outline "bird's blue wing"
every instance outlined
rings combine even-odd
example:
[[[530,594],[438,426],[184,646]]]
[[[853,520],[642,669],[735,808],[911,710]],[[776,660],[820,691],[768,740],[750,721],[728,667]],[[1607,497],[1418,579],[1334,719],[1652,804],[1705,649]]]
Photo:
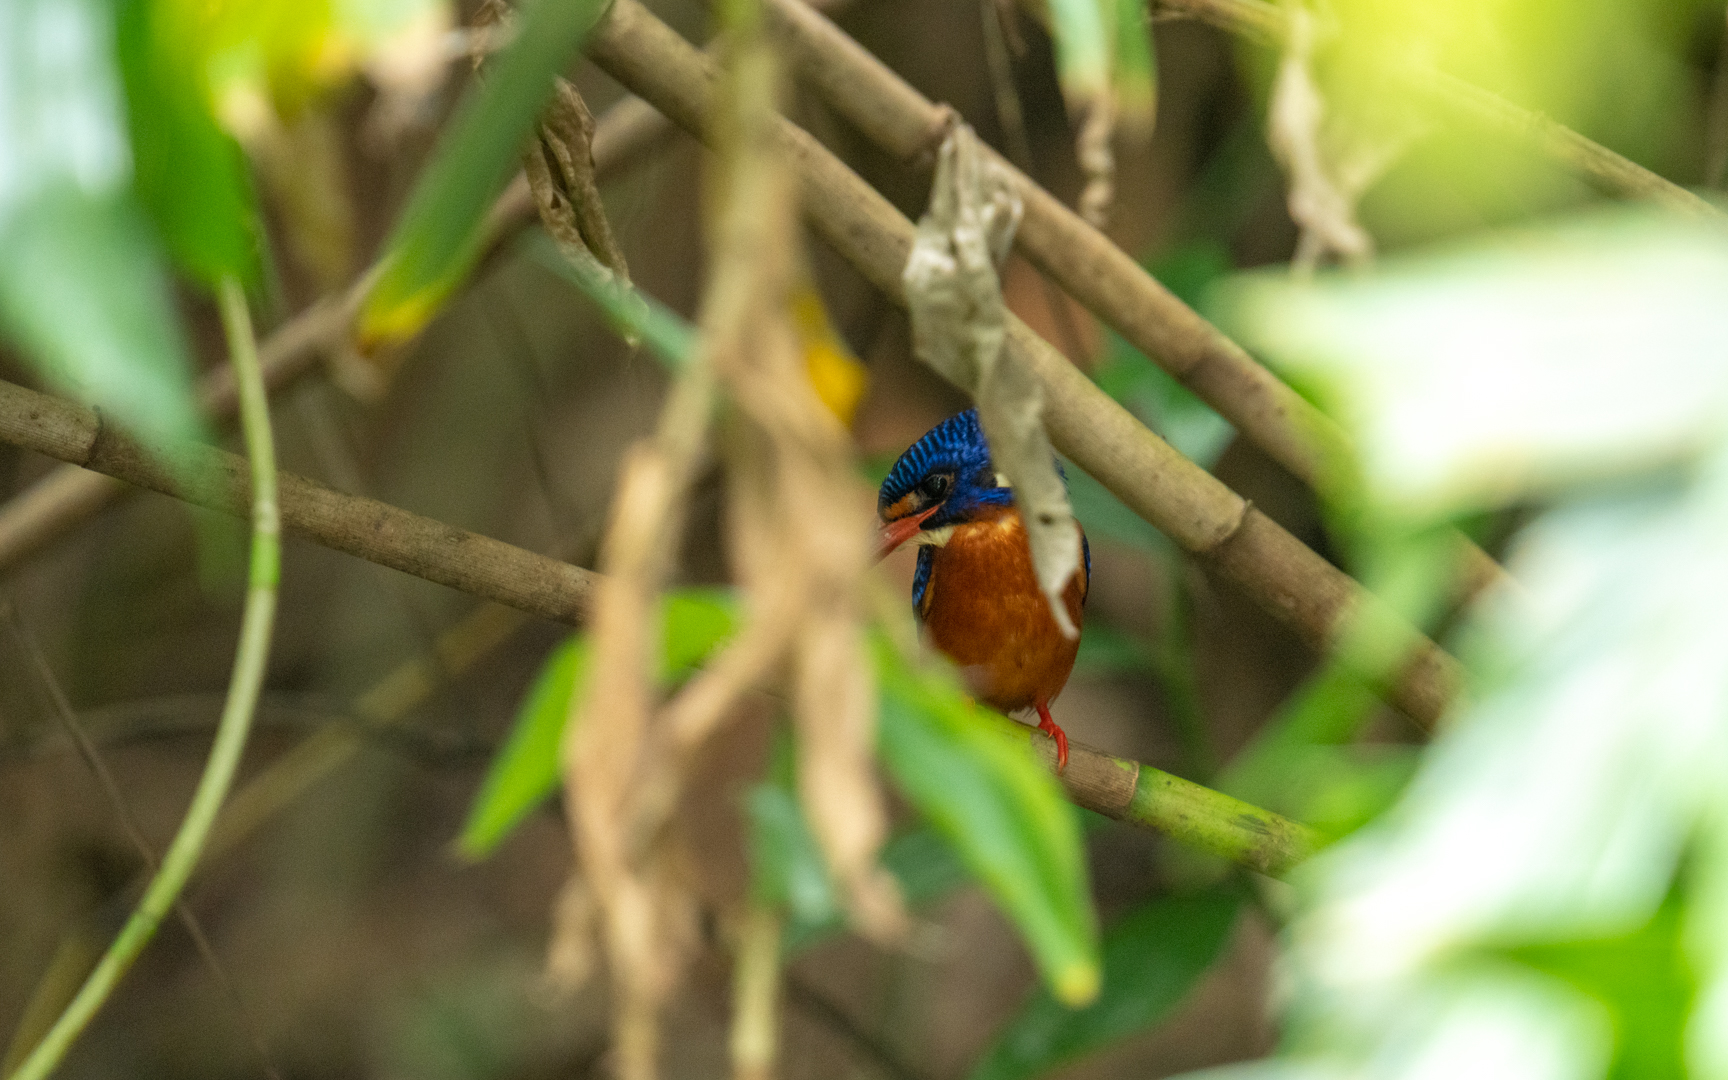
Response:
[[[1081,585],[1081,599],[1083,604],[1089,592],[1091,567],[1089,543],[1082,529],[1081,534],[1083,562]]]
[[[929,546],[920,546],[912,589],[912,596],[914,611],[921,620],[927,615],[925,599],[932,572],[936,548]]]

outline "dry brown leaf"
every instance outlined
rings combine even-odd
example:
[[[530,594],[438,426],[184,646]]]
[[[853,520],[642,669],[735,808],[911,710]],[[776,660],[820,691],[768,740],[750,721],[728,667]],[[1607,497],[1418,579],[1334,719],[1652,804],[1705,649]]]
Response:
[[[1316,33],[1314,16],[1303,3],[1289,3],[1288,34],[1272,92],[1268,136],[1272,151],[1289,178],[1288,209],[1301,232],[1294,264],[1299,273],[1311,272],[1328,253],[1350,264],[1361,264],[1373,256],[1373,239],[1355,218],[1355,195],[1339,183],[1323,149],[1322,134],[1326,119],[1326,102],[1313,76],[1312,65]]]
[[[548,177],[571,210],[569,216],[581,244],[597,258],[600,263],[626,282],[630,281],[627,265],[610,228],[596,183],[592,146],[595,124],[592,116],[579,92],[566,79],[555,79],[554,95],[543,116],[539,131],[539,142],[544,154],[543,160],[556,166]]]
[[[702,460],[714,390],[707,365],[694,363],[675,383],[654,439],[635,445],[626,455],[600,562],[605,576],[596,594],[591,630],[595,645],[587,690],[574,699],[563,750],[566,804],[580,872],[593,896],[608,972],[616,993],[615,1030],[620,1075],[628,1080],[652,1080],[656,1072],[657,1017],[696,941],[695,900],[676,835],[668,833],[640,853],[629,843],[643,776],[649,769],[654,747],[650,718],[657,702],[652,676],[658,665],[659,633],[654,612],[672,562],[691,482]],[[576,951],[571,939],[585,929],[562,905],[554,945],[560,955]]]
[[[1004,350],[1006,315],[997,268],[1008,251],[1023,208],[1007,172],[982,153],[972,129],[961,123],[950,130],[941,147],[928,210],[919,223],[913,249],[903,272],[917,355],[940,373],[973,394],[995,467],[1008,481],[1028,532],[1035,569],[1058,625],[1070,637],[1078,636],[1061,598],[1067,582],[1080,567],[1080,536],[1042,419],[1042,388],[1036,377]]]
[[[736,118],[739,153],[713,243],[716,271],[712,333],[713,360],[736,406],[723,443],[728,468],[730,545],[736,578],[749,598],[749,621],[734,648],[741,653],[773,646],[775,664],[791,661],[793,714],[798,734],[799,790],[813,832],[827,859],[858,929],[879,941],[898,941],[908,925],[896,887],[875,861],[886,832],[886,812],[873,768],[874,720],[873,677],[860,632],[872,520],[852,468],[849,436],[811,384],[793,314],[800,273],[793,177],[773,150],[769,131],[777,77],[769,54],[759,48],[738,53],[734,69],[738,99],[756,105]],[[756,670],[769,666],[759,655]]]
[[[1089,103],[1077,134],[1075,147],[1077,159],[1086,181],[1077,202],[1077,211],[1083,219],[1096,228],[1103,229],[1108,223],[1109,211],[1113,202],[1116,166],[1113,142],[1116,125],[1116,109],[1114,92],[1107,90]]]
[[[565,746],[569,811],[584,880],[593,904],[563,903],[553,962],[579,967],[581,923],[597,922],[616,1001],[615,1034],[621,1076],[646,1080],[655,1074],[657,1016],[693,947],[693,899],[674,813],[702,748],[726,729],[743,694],[789,679],[798,735],[800,786],[806,813],[859,929],[881,940],[898,940],[908,926],[896,885],[875,861],[888,821],[873,768],[874,685],[862,634],[871,524],[868,499],[854,475],[849,435],[817,394],[792,313],[799,267],[794,180],[771,146],[776,70],[760,42],[734,53],[724,115],[730,137],[716,174],[709,283],[700,314],[701,348],[675,385],[654,439],[632,449],[625,460],[601,562],[607,577],[596,596],[590,681]],[[720,387],[730,399],[719,445],[726,467],[733,575],[744,597],[741,627],[734,640],[667,702],[658,705],[652,681],[659,635],[651,617],[672,564],[674,541]],[[525,165],[544,220],[568,252],[604,260],[602,241],[577,208],[588,131],[572,100],[559,123],[548,122]]]

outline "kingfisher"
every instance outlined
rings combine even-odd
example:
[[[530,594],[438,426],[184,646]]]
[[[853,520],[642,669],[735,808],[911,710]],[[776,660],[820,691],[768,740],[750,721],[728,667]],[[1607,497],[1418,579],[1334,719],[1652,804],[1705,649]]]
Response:
[[[1026,530],[1007,481],[995,470],[975,408],[942,421],[899,457],[879,490],[878,512],[882,522],[878,559],[910,541],[920,547],[912,591],[913,608],[933,645],[957,664],[976,699],[1007,714],[1031,708],[1039,717],[1038,727],[1055,741],[1058,771],[1065,769],[1068,757],[1067,736],[1051,717],[1048,704],[1062,691],[1077,657],[1078,639],[1065,637],[1036,578]],[[1089,547],[1081,530],[1082,566],[1065,587],[1061,597],[1073,626],[1079,629],[1090,576]]]

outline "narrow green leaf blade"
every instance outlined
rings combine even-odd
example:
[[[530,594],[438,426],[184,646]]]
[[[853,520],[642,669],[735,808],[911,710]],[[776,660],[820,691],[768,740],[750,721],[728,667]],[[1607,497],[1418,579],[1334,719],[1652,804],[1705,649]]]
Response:
[[[557,790],[560,780],[559,748],[573,698],[586,675],[590,651],[588,636],[579,633],[553,650],[530,688],[505,744],[492,761],[456,846],[459,853],[469,859],[485,858],[530,814]],[[662,681],[671,682],[687,676],[736,631],[736,611],[726,591],[715,589],[688,589],[667,595],[663,607]]]
[[[737,609],[728,590],[713,588],[687,588],[668,594],[663,603],[663,646],[661,679],[667,683],[681,679],[699,667],[735,633],[737,628]]]
[[[1103,984],[1096,1001],[1079,1011],[1061,1005],[1044,987],[1035,991],[1023,1009],[1007,1022],[970,1076],[970,1080],[1024,1080],[1077,1060],[1160,1022],[1181,1002],[1195,982],[1211,967],[1229,940],[1241,902],[1239,893],[1231,887],[1188,897],[1162,897],[1145,904],[1112,926],[1104,937]]]
[[[1115,60],[1112,76],[1121,130],[1137,139],[1144,140],[1151,138],[1155,123],[1158,95],[1157,69],[1147,0],[1109,0],[1117,19],[1115,38]]]
[[[478,254],[487,211],[513,173],[542,106],[551,94],[552,82],[606,7],[606,0],[536,0],[522,13],[514,40],[487,69],[485,80],[467,92],[385,246],[384,269],[359,318],[361,340],[377,342],[405,339],[420,329],[472,268]]]
[[[487,857],[519,824],[557,790],[559,749],[567,721],[570,701],[585,678],[591,651],[586,636],[576,635],[556,647],[532,685],[508,739],[491,763],[456,846],[459,854],[472,861]]]
[[[687,366],[696,348],[698,336],[695,327],[674,312],[629,284],[616,279],[602,280],[592,265],[578,262],[567,257],[550,235],[538,229],[528,232],[516,247],[527,256],[573,285],[598,306],[621,334],[635,334],[648,346],[650,353],[673,371]]]
[[[804,818],[794,790],[786,783],[765,783],[756,786],[749,795],[747,806],[751,827],[752,886],[756,902],[783,907],[792,926],[837,927],[844,918],[821,851]]]
[[[1017,744],[1000,725],[1008,722],[971,703],[949,677],[911,669],[888,644],[877,643],[880,704],[878,737],[880,756],[901,790],[956,852],[1018,928],[1055,997],[1071,1005],[1085,1004],[1097,993],[1099,974],[1097,929],[1090,901],[1079,820],[1058,786],[1025,745]]]
[[[112,51],[113,29],[108,6],[86,0],[22,0],[0,6],[0,252],[0,323],[41,377],[56,390],[89,402],[147,439],[176,441],[195,438],[203,432],[191,390],[190,365],[160,263],[146,224],[130,197],[130,157]]]
[[[1060,84],[1070,112],[1079,112],[1103,95],[1110,83],[1114,11],[1107,11],[1117,0],[1049,0],[1051,27]]]

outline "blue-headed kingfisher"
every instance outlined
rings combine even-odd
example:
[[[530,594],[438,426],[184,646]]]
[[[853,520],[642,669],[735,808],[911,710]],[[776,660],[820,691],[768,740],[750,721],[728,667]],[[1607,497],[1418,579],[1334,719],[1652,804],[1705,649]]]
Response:
[[[1064,636],[1037,581],[1026,532],[1009,486],[995,469],[975,410],[967,410],[935,426],[901,455],[880,488],[878,509],[882,524],[879,558],[909,541],[920,546],[912,593],[913,606],[933,645],[958,664],[969,687],[980,701],[1006,713],[1035,708],[1041,729],[1055,740],[1058,769],[1066,768],[1068,750],[1066,734],[1053,722],[1048,705],[1064,687],[1077,656],[1078,640]],[[1090,576],[1089,547],[1081,531],[1082,567],[1068,582],[1062,597],[1073,625],[1079,629]]]

